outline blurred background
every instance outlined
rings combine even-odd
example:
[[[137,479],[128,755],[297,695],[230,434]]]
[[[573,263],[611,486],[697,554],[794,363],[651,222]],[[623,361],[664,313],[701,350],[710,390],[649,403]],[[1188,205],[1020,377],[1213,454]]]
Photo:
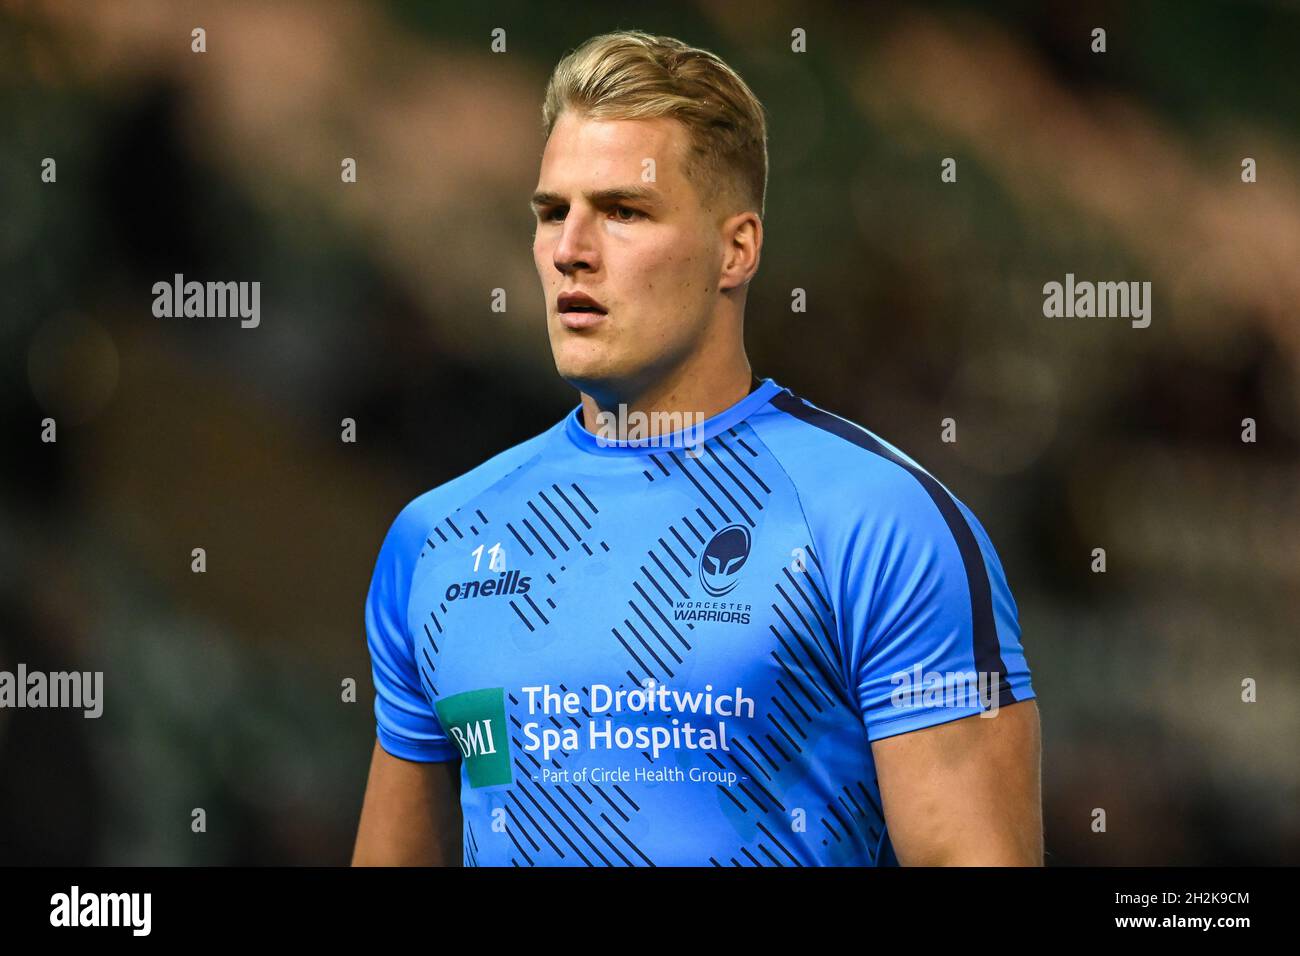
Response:
[[[541,157],[540,97],[554,62],[587,37],[621,27],[669,34],[719,53],[745,77],[769,111],[771,167],[763,264],[750,292],[746,332],[754,370],[867,427],[912,455],[973,509],[997,545],[1017,602],[1042,718],[1049,864],[1280,864],[1300,861],[1300,654],[1300,69],[1300,8],[1283,2],[1002,3],[754,4],[699,3],[624,13],[569,3],[55,2],[0,1],[0,410],[7,435],[0,500],[0,670],[103,670],[105,712],[0,709],[0,864],[333,864],[349,860],[375,729],[361,606],[383,533],[407,500],[549,426],[578,402],[551,363],[527,206]],[[152,285],[173,277],[261,282],[261,321],[154,318]],[[1043,284],[1080,279],[1152,282],[1152,323],[1043,317]],[[957,183],[940,182],[942,158],[957,159]],[[191,573],[193,547],[207,549],[207,573]],[[793,288],[807,290],[808,312],[790,312]],[[190,832],[194,807],[206,809],[208,833]],[[44,417],[57,419],[57,443],[40,441]],[[807,31],[808,53],[790,52],[793,29]],[[340,162],[356,159],[357,183],[341,183]],[[343,418],[356,419],[357,442],[339,440]],[[40,181],[45,157],[57,160],[57,183]],[[1093,548],[1106,548],[1107,572],[1092,573]],[[1106,808],[1107,833],[1092,832],[1093,808]],[[207,53],[191,52],[193,28],[206,30]],[[1259,182],[1242,183],[1244,158],[1256,160]],[[1244,679],[1257,680],[1258,702],[1241,702]],[[1106,29],[1106,53],[1091,52],[1093,28]],[[358,681],[357,703],[339,699],[347,677]],[[1258,441],[1242,442],[1242,419],[1255,419]],[[941,441],[941,420],[951,417],[959,440]],[[495,288],[506,290],[508,311],[490,310]],[[493,29],[505,30],[506,52],[491,52]]]

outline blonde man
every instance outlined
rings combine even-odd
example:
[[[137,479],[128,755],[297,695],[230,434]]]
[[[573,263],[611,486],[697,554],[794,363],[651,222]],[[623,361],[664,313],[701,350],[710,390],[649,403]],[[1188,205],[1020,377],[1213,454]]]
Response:
[[[594,38],[564,58],[550,80],[543,109],[546,142],[535,196],[534,257],[545,296],[547,329],[558,374],[579,392],[581,402],[553,427],[410,502],[396,518],[380,550],[365,611],[376,689],[377,742],[354,854],[355,864],[703,866],[1042,864],[1038,719],[1013,601],[992,543],[972,513],[914,461],[873,434],[752,373],[742,338],[747,289],[760,264],[767,165],[764,110],[743,80],[718,57],[670,38],[626,31]]]

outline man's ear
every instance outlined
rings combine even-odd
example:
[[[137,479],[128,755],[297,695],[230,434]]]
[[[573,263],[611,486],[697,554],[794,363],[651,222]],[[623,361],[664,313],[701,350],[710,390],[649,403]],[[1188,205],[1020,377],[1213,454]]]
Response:
[[[724,245],[724,253],[718,289],[726,291],[745,285],[757,271],[760,259],[763,236],[762,222],[756,212],[745,211],[727,218],[722,225],[722,234]]]

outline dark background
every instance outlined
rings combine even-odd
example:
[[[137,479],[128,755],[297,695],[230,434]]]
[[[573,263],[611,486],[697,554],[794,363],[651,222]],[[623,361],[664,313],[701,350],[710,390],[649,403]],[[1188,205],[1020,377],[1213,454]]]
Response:
[[[0,327],[5,465],[0,493],[0,669],[104,671],[105,713],[94,721],[75,711],[0,710],[0,863],[339,863],[349,858],[375,728],[361,607],[383,532],[407,500],[551,425],[578,401],[551,363],[527,209],[541,154],[540,99],[554,62],[588,36],[622,27],[669,34],[717,52],[742,74],[768,109],[771,165],[764,254],[746,315],[754,369],[900,446],[972,507],[997,545],[1020,610],[1024,644],[1043,718],[1047,854],[1050,864],[1293,864],[1300,855],[1297,672],[1300,566],[1300,12],[1293,3],[917,4],[695,4],[623,14],[568,4],[21,2],[0,2]],[[262,321],[154,318],[152,286],[178,272],[197,280],[262,282]],[[1153,321],[1044,318],[1042,285],[1076,278],[1153,283]],[[958,182],[940,182],[940,160],[957,158]],[[191,573],[191,548],[207,549],[208,572]],[[358,160],[358,182],[340,182],[342,158]],[[39,440],[44,417],[58,420],[58,443]],[[1107,29],[1107,53],[1090,52],[1092,28]],[[1258,161],[1258,183],[1241,182],[1242,158]],[[57,184],[40,182],[43,158],[57,160]],[[342,418],[357,420],[357,443],[340,441]],[[792,289],[807,290],[808,312],[791,313]],[[207,53],[190,52],[195,26],[207,29]],[[790,52],[794,28],[807,30],[808,53]],[[190,832],[193,808],[207,810],[207,833]],[[1107,573],[1090,571],[1095,547],[1107,549]],[[1258,681],[1258,702],[1241,702],[1243,679]],[[347,677],[359,682],[357,703],[339,699]],[[1243,418],[1257,421],[1258,442],[1241,441]],[[1107,832],[1091,831],[1094,807],[1107,810]],[[952,417],[958,441],[941,442],[941,420]],[[496,27],[506,30],[506,53],[489,48]],[[489,309],[499,287],[509,310]]]

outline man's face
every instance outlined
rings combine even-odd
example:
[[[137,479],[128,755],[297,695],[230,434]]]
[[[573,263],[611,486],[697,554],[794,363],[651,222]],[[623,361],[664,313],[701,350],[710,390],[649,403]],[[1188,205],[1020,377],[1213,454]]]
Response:
[[[558,119],[545,147],[534,204],[537,220],[533,252],[545,295],[549,338],[559,375],[580,390],[598,397],[641,389],[681,363],[693,352],[709,327],[723,254],[719,220],[703,203],[682,169],[689,135],[680,122],[665,118],[645,120],[594,120],[566,111]],[[584,293],[605,312],[565,311],[571,293]],[[644,172],[653,167],[653,181]]]

